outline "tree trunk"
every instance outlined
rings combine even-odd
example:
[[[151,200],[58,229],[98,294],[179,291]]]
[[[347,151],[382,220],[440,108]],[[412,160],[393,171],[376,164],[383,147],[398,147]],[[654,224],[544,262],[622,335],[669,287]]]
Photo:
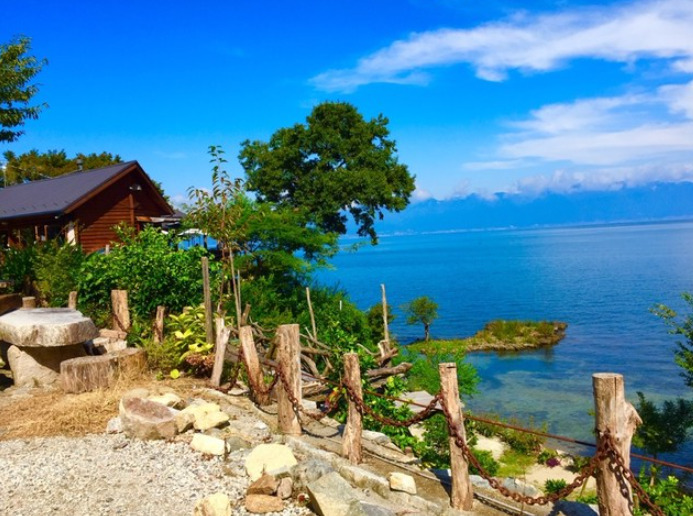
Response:
[[[77,393],[109,388],[116,382],[119,377],[130,375],[140,375],[146,368],[146,356],[143,350],[135,348],[128,348],[104,355],[80,357],[62,361],[60,365],[60,383],[65,393]]]
[[[426,323],[424,323],[425,333],[425,342],[428,342],[430,337],[430,324]]]
[[[348,418],[344,431],[342,441],[342,456],[347,457],[352,464],[360,464],[362,461],[362,416],[354,402],[349,398],[348,407]],[[360,369],[359,361],[357,353],[348,353],[344,355],[344,373],[348,383],[351,387],[357,397],[362,399],[362,391]]]

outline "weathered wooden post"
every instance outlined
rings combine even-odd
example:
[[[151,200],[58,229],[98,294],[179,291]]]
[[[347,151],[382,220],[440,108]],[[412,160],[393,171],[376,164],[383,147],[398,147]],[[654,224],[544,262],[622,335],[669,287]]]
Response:
[[[206,339],[208,344],[214,344],[214,331],[212,313],[212,307],[209,274],[209,265],[207,256],[203,256],[201,259],[201,263],[203,279],[203,289],[204,301],[205,319]]]
[[[383,320],[384,330],[384,340],[386,343],[387,348],[389,348],[390,339],[389,334],[388,308],[387,301],[385,285],[381,283],[382,303]]]
[[[157,307],[155,319],[154,324],[154,341],[158,343],[162,343],[164,339],[164,328],[165,310],[164,306],[159,305]]]
[[[315,318],[311,300],[310,293],[310,288],[306,286],[306,294],[310,317],[312,330],[312,338],[318,340]]]
[[[342,455],[347,458],[353,464],[360,464],[362,461],[362,416],[353,400],[349,399],[348,406],[348,417],[342,440]],[[357,353],[348,353],[344,355],[344,364],[345,378],[357,398],[362,399],[362,390],[360,368],[359,361]]]
[[[223,317],[216,317],[216,335],[215,358],[212,372],[210,382],[213,386],[220,386],[227,344],[230,337],[231,328],[226,327]]]
[[[22,297],[22,309],[32,309],[36,308],[37,304],[36,301],[36,297],[32,296],[24,296],[26,297]]]
[[[449,441],[451,465],[451,479],[452,483],[451,500],[451,506],[455,509],[468,511],[472,509],[473,503],[473,493],[468,471],[468,464],[463,452],[457,445],[454,437],[450,437]],[[445,405],[447,411],[450,415],[452,424],[456,426],[466,444],[466,437],[459,393],[457,374],[457,368],[455,363],[439,363],[439,369],[442,398],[441,402]]]
[[[278,403],[278,413],[280,432],[291,435],[301,435],[300,421],[292,403],[291,398],[295,399],[300,407],[302,393],[301,384],[299,326],[298,323],[288,325],[281,325],[277,328],[278,348],[278,357],[279,365],[286,381],[286,387],[282,381],[277,393]],[[287,388],[291,391],[291,395],[286,392]]]
[[[112,311],[113,317],[113,329],[120,332],[127,333],[130,329],[130,314],[128,304],[128,295],[127,290],[112,290],[111,293]]]
[[[69,291],[68,302],[68,308],[74,310],[78,309],[77,308],[77,299],[78,294],[77,291],[71,291],[70,293]]]
[[[609,373],[597,373],[592,375],[595,407],[595,415],[598,445],[604,438],[603,433],[608,429],[616,449],[622,458],[625,467],[630,469],[630,451],[632,438],[638,425],[642,422],[634,407],[625,400],[624,378],[621,374]],[[599,510],[601,516],[620,516],[632,514],[633,504],[631,487],[627,480],[610,469],[608,458],[600,462],[596,475]]]
[[[264,385],[264,378],[258,357],[253,337],[251,326],[242,326],[240,329],[240,345],[246,366],[248,378],[250,384],[252,398],[260,405],[268,405],[270,397]]]

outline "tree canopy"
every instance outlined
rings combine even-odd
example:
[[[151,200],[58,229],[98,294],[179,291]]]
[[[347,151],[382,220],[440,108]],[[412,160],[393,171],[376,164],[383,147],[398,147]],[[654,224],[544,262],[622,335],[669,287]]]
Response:
[[[360,236],[369,236],[374,243],[378,241],[374,225],[376,218],[382,219],[385,211],[401,211],[408,205],[410,196],[414,189],[414,178],[409,172],[407,166],[398,162],[395,141],[389,138],[388,119],[381,115],[367,122],[352,104],[340,102],[325,102],[316,106],[304,123],[280,129],[273,134],[268,142],[245,140],[239,158],[246,174],[248,190],[255,193],[258,201],[269,201],[279,206],[302,210],[308,224],[313,224],[328,233],[344,234],[347,230],[347,212],[352,216]]]
[[[86,170],[103,167],[122,162],[121,156],[105,152],[85,154],[81,153],[76,154],[74,158],[69,158],[64,150],[50,150],[41,154],[38,150],[34,149],[28,152],[18,155],[11,151],[6,151],[3,156],[6,162],[5,167],[4,180],[6,179],[8,185],[51,177],[55,177],[78,170],[80,167]]]
[[[20,129],[27,119],[36,119],[42,109],[46,107],[46,103],[31,105],[31,101],[38,91],[38,85],[30,83],[48,61],[44,59],[39,59],[29,54],[31,39],[22,35],[5,44],[0,45],[0,142],[12,142],[18,139],[24,132]]]
[[[435,301],[427,296],[421,296],[409,302],[402,307],[407,317],[406,324],[424,324],[425,340],[428,341],[430,337],[430,326],[434,320],[438,318],[438,312],[437,314],[438,305]]]

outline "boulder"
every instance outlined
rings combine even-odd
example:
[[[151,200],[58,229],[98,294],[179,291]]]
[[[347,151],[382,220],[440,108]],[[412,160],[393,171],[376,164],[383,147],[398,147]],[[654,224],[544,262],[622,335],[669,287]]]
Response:
[[[218,404],[214,403],[204,403],[187,406],[182,412],[192,414],[194,421],[193,425],[196,430],[203,431],[220,426],[228,422],[230,418],[226,413],[222,412]]]
[[[191,442],[191,447],[195,450],[204,454],[220,456],[226,454],[226,442],[222,439],[202,434],[195,434]]]
[[[292,470],[292,477],[297,490],[304,490],[308,484],[336,470],[327,462],[312,458],[302,462]]]
[[[185,401],[174,393],[168,392],[161,395],[148,396],[148,399],[157,403],[159,403],[168,407],[178,409],[185,409]]]
[[[279,497],[260,494],[250,494],[246,496],[245,503],[245,508],[249,513],[262,514],[272,512],[278,512],[284,510],[284,503]]]
[[[199,501],[194,508],[194,516],[231,516],[232,513],[231,502],[228,496],[222,493],[215,493]]]
[[[396,512],[388,508],[384,507],[378,505],[356,500],[358,501],[353,502],[350,508],[349,516],[397,516]]]
[[[176,435],[177,431],[175,420],[175,414],[173,410],[158,403],[153,402],[142,398],[132,397],[121,399],[119,410],[119,414],[122,424],[123,431],[128,436],[145,440],[152,439],[171,439]]]
[[[529,484],[527,484],[517,479],[509,477],[504,480],[502,484],[505,487],[509,490],[526,496],[536,497],[542,495],[541,491],[540,491],[535,487]]]
[[[251,483],[246,492],[248,494],[255,494],[272,495],[276,493],[279,484],[276,478],[272,475],[264,473],[260,478]]]
[[[15,386],[47,386],[55,384],[60,379],[60,365],[63,361],[86,356],[83,344],[75,344],[58,347],[21,347],[14,345],[9,346],[7,352],[9,365],[12,372]]]
[[[271,444],[261,444],[255,447],[246,458],[245,465],[248,474],[252,481],[259,479],[263,473],[267,473],[271,475],[278,476],[288,473],[297,464],[297,460],[288,446],[273,443]]]
[[[332,472],[308,484],[307,488],[310,498],[310,506],[319,516],[349,516],[354,514],[354,509],[357,503],[360,510],[360,504],[356,495],[355,491],[349,483],[336,472]]]
[[[414,478],[409,475],[397,472],[392,472],[389,476],[388,481],[389,479],[390,488],[395,491],[402,491],[414,495],[417,493],[416,482],[415,484]]]

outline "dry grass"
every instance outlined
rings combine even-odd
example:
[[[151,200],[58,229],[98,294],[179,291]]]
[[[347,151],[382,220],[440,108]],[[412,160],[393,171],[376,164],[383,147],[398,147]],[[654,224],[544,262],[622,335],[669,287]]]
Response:
[[[119,401],[125,392],[134,388],[145,388],[154,394],[173,390],[182,397],[190,395],[195,388],[205,385],[205,380],[185,379],[155,381],[151,376],[140,376],[135,378],[121,378],[109,389],[77,394],[66,394],[58,389],[35,389],[26,397],[4,400],[0,420],[0,440],[19,438],[57,436],[72,436],[77,437],[92,433],[103,433],[109,419],[118,415]],[[0,393],[0,397],[9,396],[9,393]]]

